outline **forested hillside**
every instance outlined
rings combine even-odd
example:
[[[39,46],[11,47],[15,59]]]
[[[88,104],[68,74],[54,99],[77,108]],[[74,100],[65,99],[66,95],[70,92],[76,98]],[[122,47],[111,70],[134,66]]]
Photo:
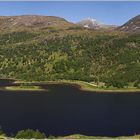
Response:
[[[41,81],[63,79],[70,79],[88,81],[101,82],[105,82],[107,86],[114,85],[112,86],[122,87],[126,85],[130,82],[139,83],[140,79],[140,34],[127,34],[122,32],[114,31],[96,31],[92,30],[84,29],[80,27],[70,27],[63,29],[48,27],[48,28],[32,30],[18,30],[0,33],[0,78],[15,78],[30,81]]]

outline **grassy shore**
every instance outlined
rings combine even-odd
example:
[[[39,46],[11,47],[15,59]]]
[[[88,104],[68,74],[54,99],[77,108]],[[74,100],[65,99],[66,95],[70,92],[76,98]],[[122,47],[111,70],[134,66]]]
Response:
[[[88,136],[77,134],[72,135],[63,137],[58,137],[59,140],[59,138],[62,139],[97,139],[95,140],[100,139],[107,139],[105,140],[110,139],[121,139],[119,140],[124,139],[130,139],[128,140],[136,139],[140,139],[140,135],[129,136],[125,136],[113,137],[109,137],[95,136]]]
[[[40,83],[51,84],[67,84],[78,85],[80,89],[80,90],[89,91],[104,92],[139,92],[140,90],[140,89],[136,88],[137,87],[130,86],[123,88],[110,87],[106,88],[105,86],[101,86],[94,83],[87,82],[83,81],[73,80],[59,80],[55,81],[44,81]]]
[[[45,140],[51,139],[55,139],[59,140],[60,138],[60,140],[65,139],[72,139],[72,140],[76,139],[74,140],[79,139],[94,139],[98,140],[102,139],[106,140],[110,139],[108,140],[122,140],[120,139],[129,140],[139,140],[140,139],[140,135],[129,136],[125,136],[113,137],[109,137],[95,136],[89,136],[77,134],[73,134],[75,135],[63,136],[62,137],[60,136],[58,137],[50,136],[44,139]],[[4,136],[0,136],[0,139],[13,140],[20,140],[18,139]]]
[[[4,88],[7,90],[13,90],[13,91],[17,90],[21,90],[26,91],[24,90],[33,91],[41,91],[45,89],[42,89],[38,86],[8,86]]]
[[[64,80],[48,81],[23,81],[17,80],[19,81],[15,81],[15,83],[29,84],[33,83],[31,84],[35,83],[52,84],[69,84],[78,85],[80,90],[89,91],[104,92],[139,92],[140,90],[140,89],[137,88],[132,86],[132,85],[127,86],[129,87],[120,88],[112,87],[108,87],[108,88],[99,84],[98,86],[96,83],[95,83],[75,80]],[[8,87],[8,89],[10,89],[13,87]],[[36,90],[36,87],[35,89],[33,88],[30,89]],[[14,89],[16,89],[15,87]],[[26,89],[25,87],[24,89]],[[29,91],[29,88],[28,89]]]

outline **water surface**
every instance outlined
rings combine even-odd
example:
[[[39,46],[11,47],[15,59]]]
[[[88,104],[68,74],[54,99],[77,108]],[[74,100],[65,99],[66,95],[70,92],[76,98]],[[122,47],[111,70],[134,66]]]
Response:
[[[99,136],[112,136],[129,135],[140,134],[140,93],[100,93],[84,91],[79,90],[76,86],[69,85],[53,84],[48,85],[43,85],[43,89],[44,88],[50,89],[47,91],[0,91],[0,126],[2,127],[3,131],[10,135],[15,133],[20,130],[29,128],[34,129],[38,129],[46,133],[46,135],[62,136],[72,134],[79,134]]]

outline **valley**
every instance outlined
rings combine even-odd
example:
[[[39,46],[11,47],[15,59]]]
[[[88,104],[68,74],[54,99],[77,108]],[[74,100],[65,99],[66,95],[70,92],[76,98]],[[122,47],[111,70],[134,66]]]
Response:
[[[119,88],[127,87],[131,85],[139,88],[140,80],[140,36],[138,32],[134,33],[122,31],[118,29],[109,30],[107,29],[88,29],[80,26],[76,24],[70,23],[63,19],[56,17],[24,16],[22,20],[18,20],[22,17],[15,17],[14,21],[12,16],[5,19],[8,23],[0,23],[0,30],[2,31],[0,35],[0,78],[12,78],[19,79],[27,81],[46,81],[69,80],[76,80],[88,82],[93,82],[97,84],[103,83],[104,87],[111,87],[111,86]],[[12,24],[10,28],[6,24]],[[51,22],[56,24],[53,24],[46,24]],[[38,24],[35,22],[38,21]]]
[[[42,139],[46,140],[53,139],[61,140],[94,139],[118,140],[119,139],[140,139],[140,47],[140,2],[136,1],[106,1],[93,1],[95,0],[87,1],[47,1],[17,0],[15,1],[0,1],[0,140],[29,140]]]

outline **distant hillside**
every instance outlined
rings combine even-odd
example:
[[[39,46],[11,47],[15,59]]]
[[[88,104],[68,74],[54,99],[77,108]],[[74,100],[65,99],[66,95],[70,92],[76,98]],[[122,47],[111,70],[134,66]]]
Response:
[[[62,18],[53,16],[46,16],[30,15],[24,15],[22,16],[0,16],[0,29],[4,29],[21,28],[26,28],[24,27],[33,28],[40,28],[49,27],[51,26],[56,27],[54,26],[59,27],[71,26],[75,25],[71,23]]]
[[[118,29],[122,31],[133,32],[139,32],[140,34],[140,15],[137,16],[131,19],[123,25],[118,28]]]
[[[81,80],[91,82],[104,82],[108,86],[112,85],[119,87],[127,86],[130,82],[132,84],[140,82],[140,34],[130,34],[126,32],[114,30],[92,30],[78,26],[74,24],[70,23],[65,20],[61,18],[54,17],[32,16],[20,16],[16,17],[1,17],[0,28],[3,28],[3,30],[0,34],[0,78],[6,78],[10,77],[30,81],[40,81],[51,80],[64,79]],[[21,27],[27,28],[27,30],[20,30]],[[29,30],[31,26],[36,30]]]

